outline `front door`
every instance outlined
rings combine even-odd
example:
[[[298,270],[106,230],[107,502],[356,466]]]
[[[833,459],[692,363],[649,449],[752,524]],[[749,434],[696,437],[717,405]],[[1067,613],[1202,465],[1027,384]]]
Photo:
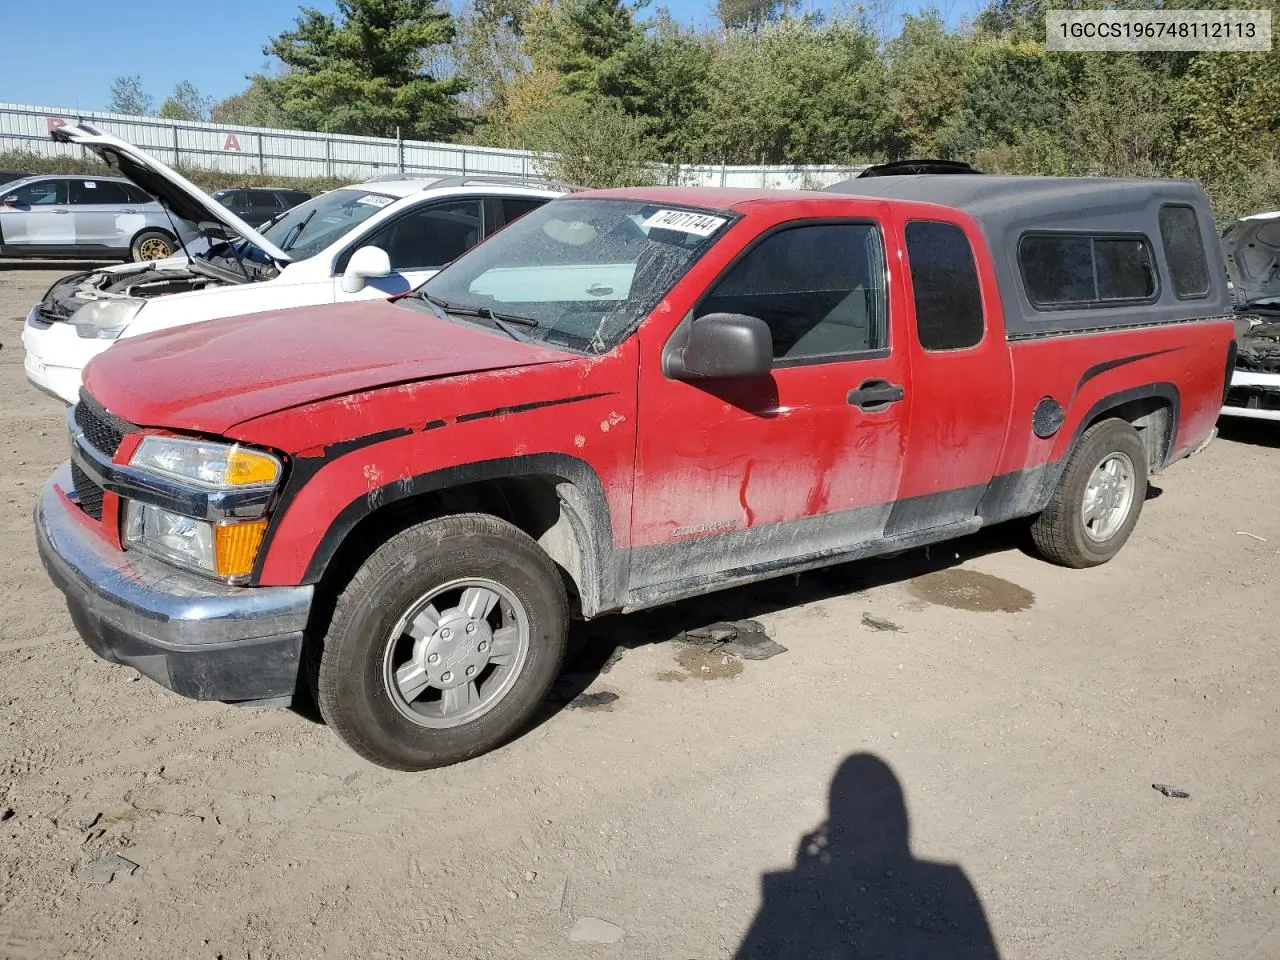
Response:
[[[50,178],[29,183],[4,192],[5,203],[0,206],[0,234],[6,247],[13,247],[16,252],[38,252],[43,248],[67,248],[75,243],[75,227],[68,201],[68,182],[64,179]]]
[[[342,290],[341,277],[352,250],[339,259],[335,269],[335,297],[339,300],[384,297],[405,293],[422,284],[443,266],[480,242],[484,235],[483,201],[479,198],[442,200],[422,206],[391,220],[357,245],[383,248],[390,260],[392,272],[387,278],[370,278],[362,290],[352,295]]]
[[[755,242],[728,268],[694,309],[694,319],[713,313],[737,313],[762,318],[771,329],[775,360],[770,376],[736,381],[680,382],[664,378],[657,361],[643,360],[630,578],[632,591],[662,593],[660,585],[782,566],[799,559],[840,552],[881,539],[898,489],[910,399],[907,387],[908,351],[902,341],[899,296],[890,297],[882,225],[872,221],[802,222],[786,224]]]

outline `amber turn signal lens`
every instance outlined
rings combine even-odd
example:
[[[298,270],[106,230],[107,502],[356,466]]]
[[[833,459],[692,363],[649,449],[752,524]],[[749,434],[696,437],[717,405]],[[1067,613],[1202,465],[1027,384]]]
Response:
[[[267,519],[220,524],[214,527],[214,551],[218,577],[224,578],[243,577],[251,574],[267,527]]]
[[[269,484],[276,482],[280,474],[280,464],[275,458],[265,454],[239,447],[233,447],[229,454],[226,463],[226,483],[233,486]]]

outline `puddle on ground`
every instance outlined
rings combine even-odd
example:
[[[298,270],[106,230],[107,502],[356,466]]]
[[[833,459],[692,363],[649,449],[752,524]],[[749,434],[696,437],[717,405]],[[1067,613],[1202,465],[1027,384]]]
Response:
[[[1012,613],[1028,609],[1034,604],[1034,594],[1025,588],[1001,578],[979,572],[961,569],[948,569],[924,575],[908,583],[908,591],[919,599],[931,603],[967,611]]]
[[[717,650],[691,646],[680,649],[676,654],[676,661],[681,669],[665,671],[657,675],[657,679],[670,682],[680,682],[691,679],[712,680],[736,677],[743,672],[744,666],[741,660]]]

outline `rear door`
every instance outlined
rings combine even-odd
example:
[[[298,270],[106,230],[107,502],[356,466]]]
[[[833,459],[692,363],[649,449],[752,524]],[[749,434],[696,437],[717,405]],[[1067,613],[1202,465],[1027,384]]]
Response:
[[[675,381],[662,376],[657,344],[644,345],[633,516],[632,589],[643,592],[666,583],[749,568],[784,567],[804,558],[846,550],[881,539],[898,487],[911,398],[907,385],[909,344],[902,342],[899,297],[891,298],[884,225],[875,220],[790,221],[756,239],[717,280],[693,310],[694,319],[714,313],[739,313],[763,319],[773,335],[775,360],[770,376],[732,381]]]
[[[992,478],[1007,432],[1012,392],[1011,356],[1003,331],[1001,304],[982,236],[970,221],[940,217],[910,220],[896,225],[907,260],[908,304],[914,417],[906,445],[900,496],[888,520],[885,532],[891,536],[950,525],[971,523]]]
[[[127,237],[125,224],[130,216],[138,214],[137,208],[131,203],[130,196],[121,184],[109,181],[77,180],[69,181],[69,197],[75,229],[75,243],[79,246],[119,250],[128,247],[132,232]]]
[[[75,228],[68,200],[68,181],[63,178],[45,178],[4,191],[2,200],[10,201],[0,205],[0,234],[6,247],[12,247],[15,253],[36,253],[48,249],[68,249],[75,243]]]

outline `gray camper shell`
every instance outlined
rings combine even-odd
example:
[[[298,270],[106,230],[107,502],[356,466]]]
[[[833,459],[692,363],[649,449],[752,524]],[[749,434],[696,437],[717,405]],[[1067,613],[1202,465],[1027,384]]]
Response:
[[[963,211],[975,220],[990,248],[1009,339],[1232,316],[1232,298],[1207,196],[1194,180],[935,175],[854,178],[826,187],[825,192],[932,203]],[[1094,249],[1114,252],[1130,275],[1117,282],[1099,274],[1103,256],[1093,257]],[[1129,288],[1123,297],[1108,296],[1108,285]]]

